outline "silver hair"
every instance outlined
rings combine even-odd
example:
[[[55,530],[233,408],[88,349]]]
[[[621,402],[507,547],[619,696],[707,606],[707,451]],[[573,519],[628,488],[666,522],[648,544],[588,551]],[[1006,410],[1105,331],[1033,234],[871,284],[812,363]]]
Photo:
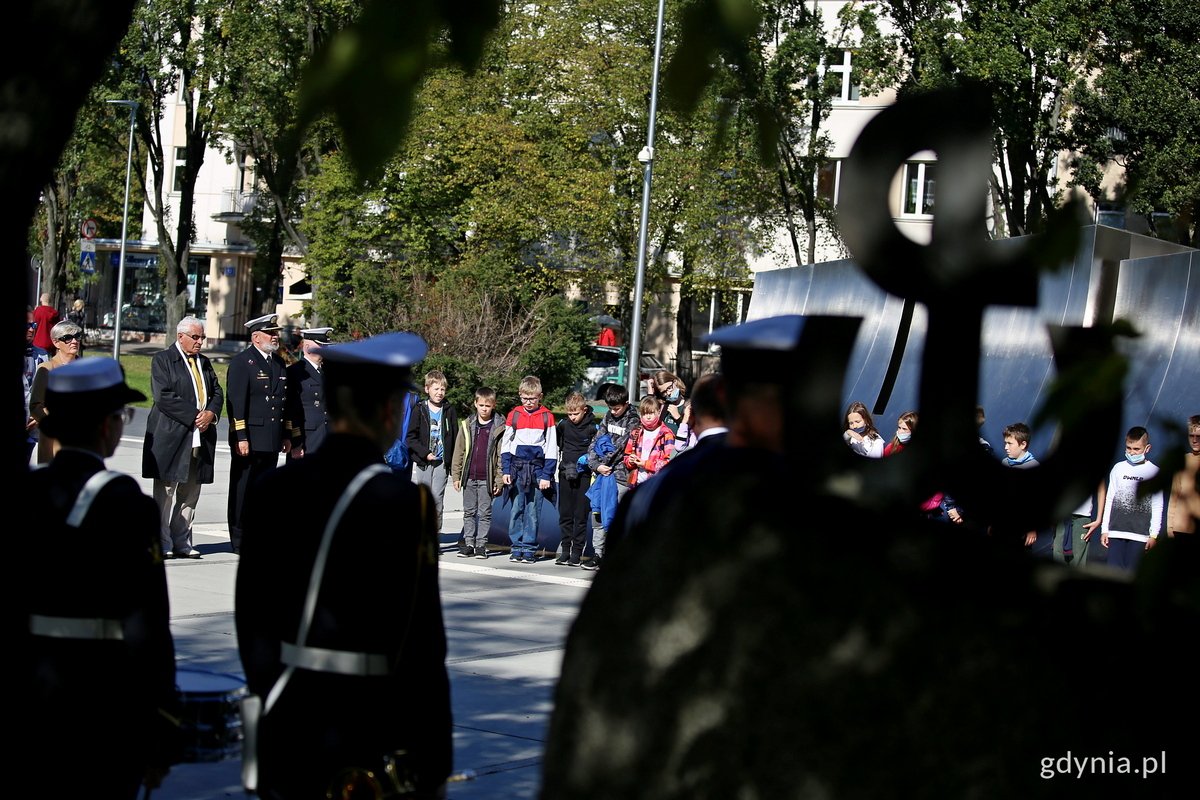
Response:
[[[176,328],[176,333],[187,333],[191,327],[199,327],[203,331],[203,321],[193,316],[186,316],[179,321]]]
[[[82,328],[74,322],[69,320],[63,320],[53,326],[50,332],[50,336],[52,340],[58,340],[63,336],[82,333]]]

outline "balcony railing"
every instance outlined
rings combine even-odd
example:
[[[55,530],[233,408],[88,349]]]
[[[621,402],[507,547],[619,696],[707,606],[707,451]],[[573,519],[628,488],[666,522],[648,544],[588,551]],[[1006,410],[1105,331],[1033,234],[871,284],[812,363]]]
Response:
[[[224,189],[222,193],[222,198],[219,211],[213,215],[215,219],[242,219],[252,212],[257,202],[258,192],[246,192],[233,189]]]

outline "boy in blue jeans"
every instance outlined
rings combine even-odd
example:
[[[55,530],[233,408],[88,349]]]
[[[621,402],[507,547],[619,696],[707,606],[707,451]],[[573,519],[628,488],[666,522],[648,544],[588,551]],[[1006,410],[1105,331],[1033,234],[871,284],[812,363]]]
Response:
[[[541,403],[543,394],[540,379],[529,374],[523,378],[519,387],[521,405],[513,409],[506,417],[506,428],[501,449],[501,469],[504,483],[513,496],[509,528],[511,547],[510,561],[517,563],[536,563],[539,518],[544,494],[551,490],[558,457],[558,450],[554,416]]]

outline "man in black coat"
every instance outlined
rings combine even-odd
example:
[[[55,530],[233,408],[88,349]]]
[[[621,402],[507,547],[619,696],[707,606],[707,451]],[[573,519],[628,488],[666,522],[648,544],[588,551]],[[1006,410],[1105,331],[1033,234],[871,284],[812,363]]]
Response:
[[[426,344],[415,334],[393,333],[326,348],[324,364],[331,432],[318,451],[266,474],[246,501],[244,542],[236,582],[235,613],[239,652],[251,695],[251,712],[242,715],[255,757],[245,759],[243,779],[264,798],[323,797],[335,780],[339,786],[370,769],[383,779],[386,759],[396,762],[398,779],[386,796],[400,796],[400,787],[416,791],[403,797],[439,797],[451,767],[451,721],[445,638],[437,579],[437,540],[434,505],[428,489],[392,472],[382,457],[398,435],[411,365],[424,356]],[[303,487],[305,513],[281,525],[278,498]],[[253,699],[261,700],[261,714],[253,714]]]
[[[228,520],[232,548],[235,553],[240,552],[242,536],[241,516],[248,490],[260,475],[278,464],[279,452],[288,453],[291,447],[290,435],[286,428],[285,406],[287,390],[286,364],[278,353],[280,328],[276,323],[277,314],[270,314],[248,321],[245,326],[250,331],[251,345],[232,359],[227,372],[227,407],[231,456]]]
[[[216,441],[216,424],[222,409],[223,393],[216,374],[208,358],[200,352],[205,338],[202,321],[189,315],[178,323],[176,343],[155,355],[151,365],[151,387],[154,403],[147,420],[143,451],[142,477],[153,479],[153,497],[159,509],[162,547],[166,558],[201,558],[193,544],[193,522],[202,486],[213,482]]]
[[[147,399],[126,385],[120,366],[111,358],[87,358],[54,370],[49,377],[43,429],[63,446],[49,465],[28,475],[21,502],[36,510],[37,529],[11,539],[22,578],[17,613],[23,628],[6,649],[17,666],[14,719],[21,722],[9,745],[14,759],[7,794],[14,797],[57,796],[136,798],[140,786],[157,787],[173,762],[179,746],[174,655],[166,577],[161,554],[157,508],[131,476],[105,470],[104,459],[114,454],[128,420],[125,404]],[[49,557],[46,543],[58,543],[59,557]],[[75,549],[86,549],[88,558],[74,557]]]
[[[328,429],[328,416],[324,390],[321,348],[331,343],[329,336],[333,329],[328,327],[301,330],[301,341],[302,357],[287,367],[287,413],[291,428],[291,458],[300,458],[316,450],[324,440]]]

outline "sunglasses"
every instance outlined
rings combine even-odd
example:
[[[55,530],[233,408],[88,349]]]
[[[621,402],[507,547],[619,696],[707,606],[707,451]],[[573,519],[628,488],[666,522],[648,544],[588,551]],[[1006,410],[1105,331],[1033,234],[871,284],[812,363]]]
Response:
[[[81,341],[81,336],[76,334],[68,334],[58,338],[57,341],[68,343],[74,341]]]
[[[38,326],[38,323],[34,322],[29,322],[28,325],[28,329],[31,330],[36,330]]]
[[[207,339],[206,335],[195,335],[188,333],[184,333],[183,335],[195,341],[203,341]]]

